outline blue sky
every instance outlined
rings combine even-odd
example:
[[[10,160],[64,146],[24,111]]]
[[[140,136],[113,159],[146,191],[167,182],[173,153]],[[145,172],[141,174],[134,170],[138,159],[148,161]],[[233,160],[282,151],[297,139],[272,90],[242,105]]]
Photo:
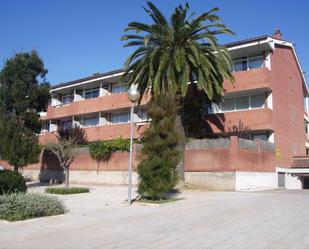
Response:
[[[142,7],[146,2],[141,0],[110,0],[106,1],[92,0],[64,0],[0,0],[0,70],[6,59],[18,52],[37,49],[49,72],[46,78],[52,84],[73,80],[91,75],[97,72],[104,72],[122,67],[125,60],[132,50],[124,47],[120,39],[123,34],[123,30],[130,21],[151,22]],[[304,71],[309,75],[309,54],[308,50],[309,36],[307,30],[309,10],[309,0],[287,0],[281,1],[259,0],[190,0],[190,8],[198,14],[216,6],[220,8],[219,14],[223,23],[230,27],[237,34],[233,36],[219,37],[223,43],[266,34],[271,35],[276,27],[280,28],[284,38],[296,44],[296,48]],[[186,1],[162,0],[152,1],[168,16],[178,4]]]

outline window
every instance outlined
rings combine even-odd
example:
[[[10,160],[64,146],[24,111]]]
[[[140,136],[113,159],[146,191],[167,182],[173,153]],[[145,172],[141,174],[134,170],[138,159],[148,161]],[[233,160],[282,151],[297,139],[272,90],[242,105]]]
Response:
[[[260,94],[258,95],[252,95],[251,98],[251,107],[252,109],[259,108],[264,108],[265,106],[265,98],[266,98],[265,94]]]
[[[126,112],[122,113],[116,113],[112,114],[111,121],[113,124],[122,123],[126,123],[130,122],[130,113]]]
[[[267,141],[268,139],[268,134],[266,133],[255,133],[257,134],[252,134],[252,140],[256,140],[254,141],[258,140]]]
[[[63,96],[62,97],[62,104],[65,104],[63,105],[68,104],[72,102],[73,102],[73,96],[71,95],[65,95]]]
[[[99,97],[99,89],[93,89],[85,91],[85,99],[89,99]]]
[[[235,107],[234,109],[234,99],[232,98],[228,99],[225,99],[223,103],[222,104],[222,108],[220,108],[223,112],[232,111],[234,111]]]
[[[235,99],[236,109],[237,110],[242,110],[249,109],[249,96],[246,96],[242,97],[238,97]]]
[[[112,88],[112,93],[119,93],[126,92],[127,90],[127,86],[123,85],[113,85]]]
[[[146,110],[142,109],[138,110],[137,114],[139,117],[139,121],[142,122],[148,121],[148,115]]]
[[[247,70],[247,60],[240,60],[242,61],[238,61],[234,63],[234,71],[236,72],[240,71],[244,71]]]
[[[261,68],[263,66],[264,62],[263,57],[257,57],[253,58],[249,58],[249,69],[257,68]]]
[[[239,96],[227,98],[225,98],[224,102],[218,104],[218,107],[216,111],[215,109],[217,108],[212,108],[212,113],[228,112],[235,111],[243,110],[258,109],[265,108],[266,94],[254,94],[256,95],[243,96]]]
[[[63,120],[62,122],[61,120],[60,127],[63,129],[67,129],[72,127],[72,120]]]
[[[99,123],[99,118],[97,117],[89,117],[87,118],[83,118],[81,122],[84,127],[88,127],[97,126]]]
[[[234,72],[243,71],[250,70],[248,69],[260,68],[264,66],[264,57],[262,56],[257,56],[253,57],[248,57],[238,60],[234,61],[233,66],[233,70]]]

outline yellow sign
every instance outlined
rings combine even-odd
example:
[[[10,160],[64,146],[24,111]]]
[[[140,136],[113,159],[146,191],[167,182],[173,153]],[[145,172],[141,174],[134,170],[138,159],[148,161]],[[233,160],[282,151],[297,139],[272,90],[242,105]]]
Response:
[[[279,148],[276,148],[275,151],[275,156],[276,160],[280,160],[281,158],[281,152]]]

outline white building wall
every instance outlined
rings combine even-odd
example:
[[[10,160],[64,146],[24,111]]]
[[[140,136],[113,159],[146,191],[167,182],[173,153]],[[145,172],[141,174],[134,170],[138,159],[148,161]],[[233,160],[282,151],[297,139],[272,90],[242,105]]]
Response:
[[[277,173],[252,172],[235,171],[235,191],[256,190],[273,189],[277,188],[278,184],[278,178]]]

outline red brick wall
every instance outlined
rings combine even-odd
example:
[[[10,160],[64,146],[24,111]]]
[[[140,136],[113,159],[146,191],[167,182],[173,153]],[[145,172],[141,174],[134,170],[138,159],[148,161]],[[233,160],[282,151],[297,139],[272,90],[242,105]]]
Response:
[[[206,149],[187,149],[185,152],[185,172],[227,172],[234,171],[269,172],[275,172],[275,157],[274,152],[257,151],[253,151],[245,149],[238,148],[237,141],[237,137],[232,136],[231,139],[230,147],[225,149],[216,148]]]
[[[305,155],[305,140],[306,138],[304,126],[304,101],[301,75],[291,48],[276,46],[276,48],[271,56],[271,71],[273,95],[275,142],[278,153],[277,165],[281,167],[290,167],[292,162],[293,150],[294,150],[295,155]]]

